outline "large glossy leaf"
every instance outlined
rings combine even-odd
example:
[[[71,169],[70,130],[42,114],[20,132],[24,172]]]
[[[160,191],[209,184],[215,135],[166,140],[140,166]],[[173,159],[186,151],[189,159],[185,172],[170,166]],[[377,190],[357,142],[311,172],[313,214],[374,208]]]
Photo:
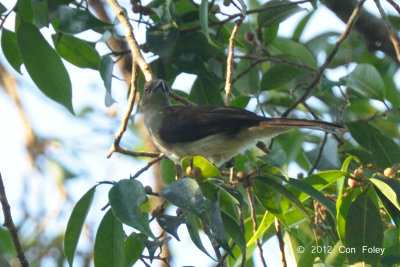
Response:
[[[285,85],[286,84],[294,78],[298,74],[299,70],[299,68],[286,64],[278,64],[273,66],[268,70],[264,73],[261,82],[261,89],[262,91],[275,89]]]
[[[17,29],[17,39],[18,47],[22,57],[25,66],[30,76],[37,86],[45,95],[59,103],[68,109],[73,114],[71,84],[68,73],[59,56],[58,55],[45,40],[38,29],[31,24],[21,21]]]
[[[145,238],[144,234],[139,234],[133,233],[125,240],[124,245],[124,267],[130,267],[134,265],[135,263],[140,257],[141,256],[145,246],[144,245],[140,240],[139,238]]]
[[[317,200],[326,207],[333,217],[336,217],[336,209],[334,204],[335,203],[330,200],[322,193],[314,188],[310,185],[302,180],[290,178],[288,182],[288,184],[292,186],[300,191],[305,193],[316,200]]]
[[[192,212],[207,222],[210,221],[206,212],[206,200],[199,186],[193,179],[187,178],[182,178],[167,185],[160,191],[160,195],[165,199],[183,210],[186,210]]]
[[[39,28],[48,26],[49,22],[49,14],[48,5],[47,1],[39,0],[32,0],[31,3],[33,14],[33,18],[32,23],[38,27]]]
[[[206,36],[208,38],[209,38],[209,34],[208,23],[209,23],[208,16],[208,0],[201,0],[200,6],[199,9],[199,19],[202,31]]]
[[[204,247],[200,238],[197,226],[197,220],[196,216],[192,213],[187,211],[184,211],[183,213],[189,235],[194,244],[204,253],[211,258],[212,258]]]
[[[110,189],[109,194],[109,201],[112,209],[115,215],[119,220],[125,224],[130,226],[142,232],[151,237],[154,237],[149,227],[149,222],[147,213],[141,212],[141,205],[147,201],[147,197],[144,188],[140,182],[132,179],[123,179],[118,182]]]
[[[109,55],[106,55],[102,56],[100,61],[99,68],[100,75],[103,81],[104,85],[106,89],[106,93],[105,102],[106,106],[110,106],[111,104],[115,102],[112,97],[111,88],[112,90],[111,84],[112,86],[112,75],[113,71],[114,63],[112,59]]]
[[[151,52],[159,56],[163,59],[167,59],[171,57],[172,52],[174,49],[179,36],[179,30],[176,25],[172,24],[159,25],[151,27],[146,31],[146,43]]]
[[[383,238],[383,227],[380,213],[368,194],[368,189],[358,196],[350,206],[346,219],[345,241],[346,247],[355,249],[355,253],[348,253],[347,256],[350,264],[361,262],[365,264],[369,264],[373,266],[377,266],[381,253],[371,252],[365,249],[368,248],[382,248]]]
[[[348,128],[353,137],[363,148],[367,150],[370,155],[373,162],[372,162],[375,167],[384,169],[385,168],[399,162],[400,156],[400,146],[390,138],[381,133],[378,129],[368,123],[364,122],[360,122],[356,123],[350,124],[349,123]],[[367,163],[372,163],[370,162],[364,162]]]
[[[87,10],[82,10],[77,8],[73,8],[66,6],[60,6],[59,11],[60,21],[57,27],[57,31],[68,34],[74,34],[82,32],[91,29],[100,33],[102,33],[107,30],[112,30],[113,25],[106,22],[100,20],[95,17]]]
[[[157,216],[156,219],[160,226],[162,228],[167,232],[173,236],[179,241],[180,241],[179,237],[177,233],[178,228],[184,221],[184,219],[180,216],[172,216],[165,214],[161,214]]]
[[[211,229],[214,237],[218,244],[229,253],[231,254],[231,250],[229,246],[227,237],[226,232],[222,218],[220,205],[219,202],[219,191],[217,191],[214,196],[210,204],[210,215]]]
[[[59,34],[53,34],[52,39],[54,44],[57,52],[65,59],[76,66],[83,68],[89,68],[97,70],[99,68],[100,58],[99,54],[95,49],[93,44],[77,38],[72,36]]]
[[[259,13],[258,18],[258,26],[261,27],[265,27],[272,26],[278,24],[286,19],[292,15],[302,10],[301,8],[296,5],[286,5],[288,6],[284,6],[277,8],[272,8],[269,10]],[[264,5],[263,7],[268,7],[268,6],[272,7],[275,5],[279,5],[283,3],[290,3],[289,1],[285,1],[273,0]]]
[[[307,220],[311,220],[310,216],[307,211],[305,207],[294,194],[283,185],[277,182],[272,179],[270,179],[263,177],[254,177],[254,181],[256,178],[257,180],[262,182],[266,185],[280,194],[290,202],[295,208],[299,210]]]
[[[368,98],[378,99],[379,100],[383,100],[384,96],[384,91],[385,89],[383,80],[381,76],[377,70],[373,65],[367,64],[360,64],[347,76],[347,86],[349,87],[358,93]]]
[[[190,93],[190,100],[191,100],[200,105],[223,105],[223,101],[219,89],[219,84],[215,76],[210,73],[204,72],[200,73],[195,82]]]
[[[314,56],[310,50],[302,44],[299,43],[292,40],[280,38],[276,38],[271,45],[267,48],[271,55],[290,55],[298,59],[303,63],[307,64],[311,67],[316,68],[317,66],[317,62]]]
[[[397,181],[389,179],[384,179],[370,178],[369,181],[372,182],[377,189],[382,192],[382,193],[398,210],[400,213],[400,204],[399,200],[400,194],[400,185]]]
[[[1,46],[5,57],[11,66],[18,72],[20,72],[20,67],[23,62],[22,61],[21,55],[18,49],[16,35],[15,33],[4,28],[2,29],[1,40]]]
[[[94,250],[94,263],[96,267],[124,267],[124,233],[121,222],[115,217],[111,209],[105,214],[99,226],[96,236]]]
[[[242,253],[246,251],[246,242],[244,234],[238,223],[231,216],[226,213],[222,211],[221,214],[224,225],[226,232],[234,241],[238,246],[242,252]]]
[[[78,201],[74,208],[68,221],[64,239],[64,252],[68,261],[69,265],[72,266],[75,252],[83,226],[91,205],[93,200],[94,195],[96,186],[94,186]]]

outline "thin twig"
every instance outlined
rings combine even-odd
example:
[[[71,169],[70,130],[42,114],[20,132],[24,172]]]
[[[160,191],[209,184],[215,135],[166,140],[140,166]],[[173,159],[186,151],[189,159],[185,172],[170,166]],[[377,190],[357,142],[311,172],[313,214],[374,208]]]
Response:
[[[243,233],[244,236],[245,234],[245,230],[243,214],[241,209],[241,205],[237,205],[237,209],[239,220],[240,227]],[[242,252],[242,257],[241,266],[244,267],[246,262],[246,250],[245,250],[243,251]]]
[[[242,18],[236,21],[229,39],[229,51],[227,61],[226,84],[225,82],[226,105],[227,106],[231,105],[230,104],[231,92],[232,83],[231,85],[232,73],[232,69],[234,53],[234,44],[236,36],[238,29],[241,24],[243,20],[243,16]]]
[[[397,60],[399,63],[400,61],[400,48],[398,40],[396,37],[392,26],[388,20],[387,16],[386,16],[385,12],[382,7],[379,0],[375,0],[375,3],[378,9],[383,20],[384,24],[386,28],[390,39],[392,43],[396,54]]]
[[[218,261],[220,261],[221,257],[222,257],[220,252],[219,250],[219,246],[214,237],[209,228],[204,221],[200,219],[200,222],[205,233],[209,239],[211,243],[215,253]]]
[[[120,6],[116,0],[107,0],[107,1],[114,11],[118,19],[122,25],[125,30],[126,34],[125,38],[128,44],[131,51],[133,58],[134,63],[131,65],[138,64],[146,80],[149,81],[153,80],[153,75],[151,71],[150,67],[144,59],[141,53],[137,42],[134,36],[132,27],[125,13],[123,8]]]
[[[250,14],[259,13],[270,10],[277,9],[285,7],[290,6],[311,2],[313,0],[301,0],[303,1],[293,2],[289,2],[273,5],[268,5],[260,8],[249,10],[246,11],[246,14]],[[243,9],[241,12],[230,15],[225,19],[218,21],[213,21],[209,23],[209,26],[220,26],[238,17],[243,16]],[[193,26],[195,27],[186,28],[181,30],[181,33],[187,33],[199,30],[201,29],[201,26]]]
[[[286,267],[287,265],[285,257],[284,248],[284,242],[282,236],[280,224],[279,218],[275,217],[275,223],[276,235],[278,239],[280,251],[281,253],[281,257],[282,267]]]
[[[227,257],[230,254],[227,252],[225,252],[220,259],[217,264],[216,267],[220,267],[224,266],[224,262]],[[230,245],[230,250],[233,250],[236,244],[234,243],[236,242],[232,242],[231,247]]]
[[[159,157],[160,155],[160,153],[150,152],[142,151],[144,152],[139,151],[141,152],[131,151],[117,146],[115,151],[120,153],[123,154],[135,157],[150,157],[154,158],[155,157]]]
[[[137,89],[136,82],[137,75],[136,70],[136,64],[133,63],[132,67],[132,71],[131,88],[129,96],[128,106],[125,113],[121,123],[120,127],[115,136],[115,139],[113,144],[108,153],[107,157],[110,158],[113,152],[117,151],[117,148],[120,147],[120,143],[123,134],[126,130],[129,119],[135,103]]]
[[[158,157],[148,162],[147,165],[138,171],[132,176],[131,175],[130,179],[135,179],[141,174],[147,170],[153,165],[159,161],[163,158],[164,158],[164,154],[162,153],[160,153]]]
[[[255,204],[253,198],[251,190],[251,187],[247,187],[246,189],[249,202],[250,206],[251,217],[253,224],[253,233],[255,234],[257,232],[258,226],[256,218]],[[259,250],[260,258],[264,267],[266,267],[267,266],[263,255],[263,252],[260,240],[257,237],[256,243]]]
[[[345,31],[341,34],[336,43],[333,49],[324,62],[318,70],[316,77],[311,83],[305,90],[304,94],[293,103],[282,115],[282,117],[287,117],[290,112],[300,103],[304,102],[307,98],[311,91],[319,82],[325,70],[336,54],[339,48],[343,42],[348,36],[361,10],[362,5],[364,4],[365,0],[360,0],[355,8],[352,13],[347,23]]]
[[[12,219],[10,206],[7,199],[6,195],[3,180],[0,172],[0,201],[2,206],[4,217],[4,226],[8,229],[14,246],[17,253],[17,256],[19,259],[22,267],[28,267],[29,265],[25,255],[18,237],[18,232]]]
[[[388,3],[392,5],[395,10],[396,8],[396,10],[400,15],[400,6],[392,0],[386,0]]]
[[[312,173],[316,168],[321,158],[323,150],[327,141],[327,138],[328,134],[329,133],[325,132],[324,138],[322,142],[319,150],[315,161],[314,162],[311,168],[308,173],[308,175],[311,175]]]
[[[180,102],[185,105],[193,105],[195,104],[189,101],[189,100],[184,97],[182,97],[179,95],[170,90],[169,92],[169,96],[173,99],[179,102]]]

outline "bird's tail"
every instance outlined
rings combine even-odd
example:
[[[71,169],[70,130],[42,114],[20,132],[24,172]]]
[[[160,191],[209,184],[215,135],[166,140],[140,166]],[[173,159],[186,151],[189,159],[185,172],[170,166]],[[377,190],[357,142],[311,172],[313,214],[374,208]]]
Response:
[[[302,119],[280,118],[266,118],[265,120],[261,121],[259,125],[254,127],[250,127],[247,132],[253,137],[257,139],[262,138],[272,138],[282,133],[287,132],[293,129],[298,128],[304,128],[317,129],[325,131],[334,133],[337,129],[344,128],[337,124],[332,123],[328,122],[311,120]]]
[[[267,118],[266,120],[261,122],[260,126],[272,127],[293,128],[304,128],[319,129],[327,131],[334,131],[338,129],[343,128],[342,126],[337,124],[323,121],[311,120],[303,119],[281,118]]]

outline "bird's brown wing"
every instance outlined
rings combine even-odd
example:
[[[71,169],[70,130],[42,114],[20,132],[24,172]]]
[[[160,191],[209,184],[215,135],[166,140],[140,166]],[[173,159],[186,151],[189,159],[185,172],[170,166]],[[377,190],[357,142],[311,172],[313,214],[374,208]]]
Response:
[[[225,133],[233,136],[242,129],[245,128],[259,125],[265,118],[259,116],[249,111],[232,107],[214,106],[172,106],[165,109],[159,113],[162,124],[160,128],[159,136],[164,141],[168,143],[191,142],[218,133]]]

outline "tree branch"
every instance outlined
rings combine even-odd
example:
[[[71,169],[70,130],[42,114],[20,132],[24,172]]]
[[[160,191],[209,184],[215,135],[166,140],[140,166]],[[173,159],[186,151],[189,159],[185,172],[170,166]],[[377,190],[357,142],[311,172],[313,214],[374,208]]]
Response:
[[[256,218],[255,204],[253,198],[251,191],[251,187],[246,187],[246,190],[250,206],[251,217],[253,224],[253,233],[255,234],[257,231],[258,226]],[[256,243],[259,250],[260,258],[264,267],[268,266],[267,265],[264,258],[263,253],[262,246],[259,239],[257,237]]]
[[[7,199],[6,195],[3,180],[0,172],[0,201],[2,206],[4,217],[4,226],[6,226],[9,231],[13,244],[17,253],[17,256],[19,259],[22,267],[28,267],[29,265],[25,255],[18,237],[18,233],[12,218],[11,213],[10,206]]]
[[[355,30],[359,32],[363,35],[370,50],[375,51],[380,50],[384,52],[399,63],[397,60],[397,56],[393,45],[389,35],[385,27],[384,22],[365,10],[362,10],[359,16],[358,21],[354,26]],[[321,0],[322,3],[338,16],[341,20],[345,22],[350,18],[353,11],[362,1],[358,2],[354,0]]]
[[[151,71],[150,67],[144,59],[141,53],[137,42],[134,36],[133,32],[132,27],[123,9],[116,0],[107,0],[107,1],[114,11],[118,19],[121,23],[126,33],[125,37],[129,47],[133,56],[133,64],[138,64],[147,81],[153,80],[153,75]]]
[[[343,42],[348,36],[356,20],[360,13],[362,5],[364,4],[365,0],[360,0],[357,5],[354,9],[349,19],[345,30],[340,36],[331,52],[327,57],[325,61],[318,70],[316,78],[312,81],[310,85],[306,88],[304,94],[293,103],[282,115],[282,117],[287,117],[290,112],[295,109],[298,104],[305,101],[312,90],[319,82],[325,70],[337,52],[340,46]]]

